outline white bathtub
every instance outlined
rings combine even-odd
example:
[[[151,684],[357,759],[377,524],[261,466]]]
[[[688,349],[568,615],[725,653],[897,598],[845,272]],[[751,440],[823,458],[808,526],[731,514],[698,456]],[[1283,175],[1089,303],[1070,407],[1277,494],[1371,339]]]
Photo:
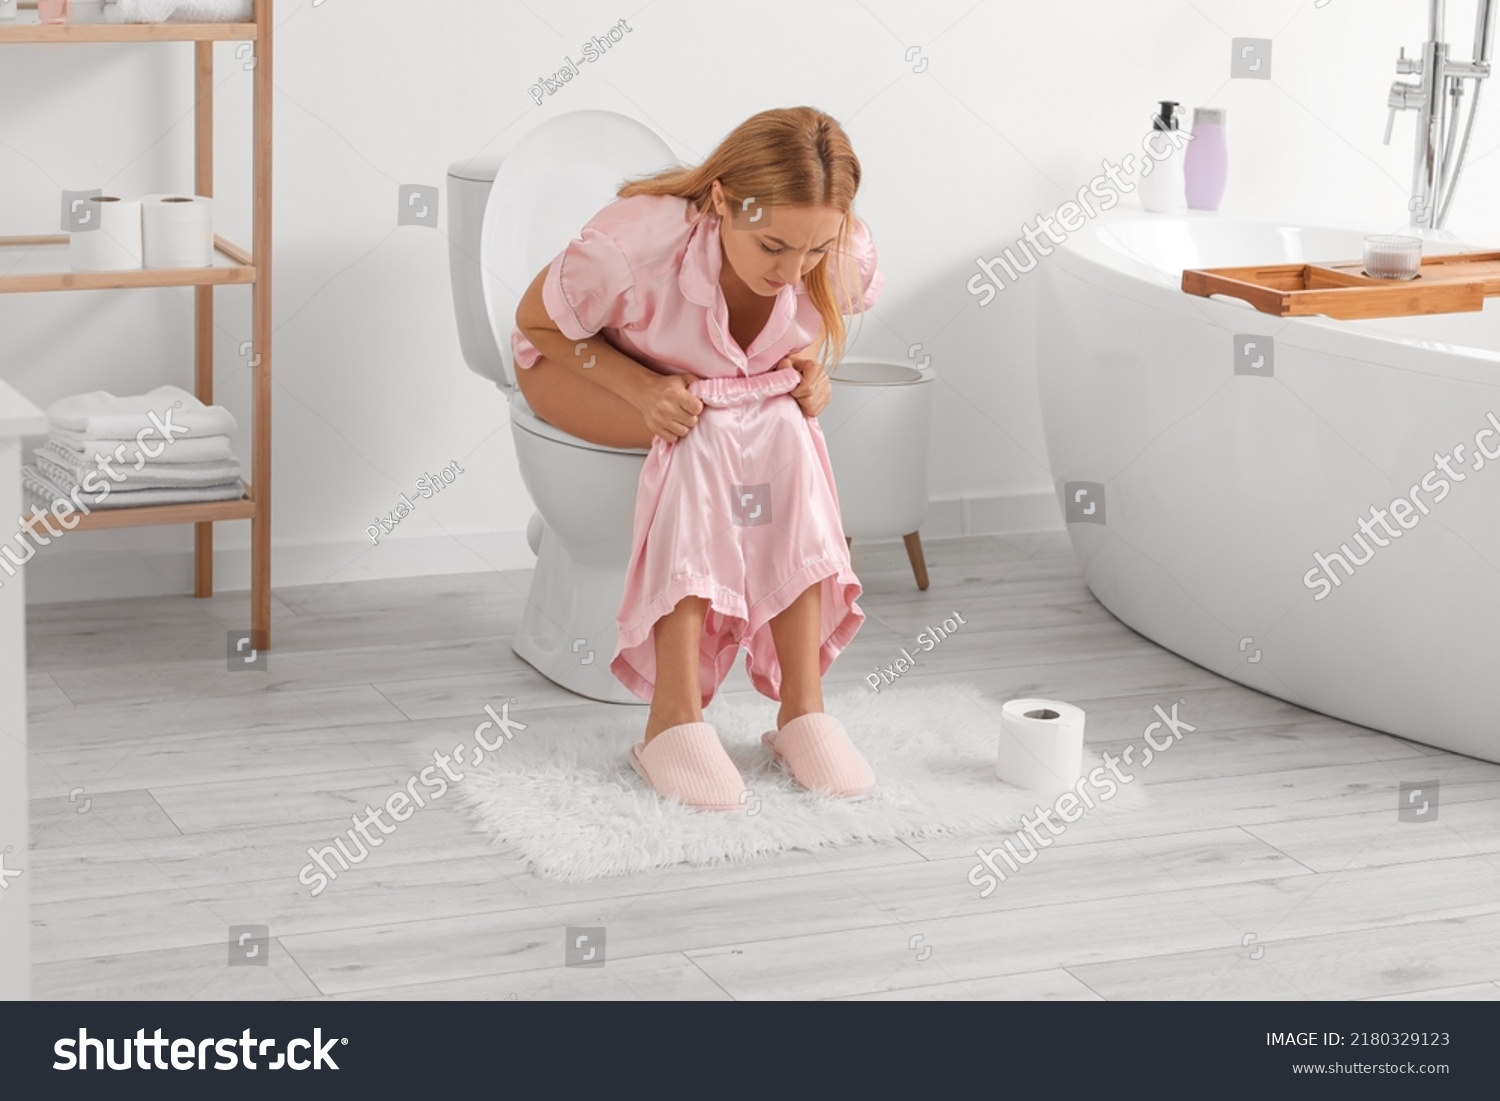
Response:
[[[1360,232],[1240,221],[1214,216],[1116,216],[1085,225],[1039,267],[1038,349],[1040,394],[1050,463],[1061,501],[1068,482],[1102,484],[1102,510],[1067,525],[1089,587],[1113,614],[1151,640],[1227,678],[1331,716],[1485,760],[1500,761],[1500,433],[1485,435],[1491,412],[1500,422],[1500,300],[1477,313],[1355,322],[1271,317],[1234,300],[1191,297],[1178,289],[1183,268],[1360,257]],[[1257,344],[1240,362],[1248,374],[1235,374],[1237,335]],[[1476,445],[1498,456],[1474,470]],[[1344,543],[1363,564],[1339,565]],[[1440,454],[1463,479],[1449,478],[1436,465]],[[1094,502],[1085,487],[1078,512]]]

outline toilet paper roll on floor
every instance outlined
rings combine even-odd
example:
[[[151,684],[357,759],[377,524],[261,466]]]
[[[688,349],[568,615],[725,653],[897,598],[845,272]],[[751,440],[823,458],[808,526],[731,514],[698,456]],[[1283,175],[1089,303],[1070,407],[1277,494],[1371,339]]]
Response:
[[[1006,702],[1002,707],[996,770],[998,779],[1025,790],[1058,791],[1075,786],[1082,770],[1085,712],[1066,702],[1041,699],[1019,699]]]
[[[141,201],[144,245],[143,266],[147,268],[185,268],[214,266],[214,236],[211,198],[178,193],[146,195]]]
[[[142,268],[143,262],[142,203],[138,200],[126,200],[118,196],[93,196],[86,199],[86,214],[94,228],[71,232],[69,236],[69,258],[72,269],[83,271],[120,271]]]

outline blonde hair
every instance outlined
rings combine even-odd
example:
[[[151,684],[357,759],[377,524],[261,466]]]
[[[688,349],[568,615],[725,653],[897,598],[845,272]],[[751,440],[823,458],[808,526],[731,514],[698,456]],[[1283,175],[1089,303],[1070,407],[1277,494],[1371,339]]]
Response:
[[[725,200],[733,207],[748,199],[767,206],[828,206],[844,213],[832,252],[803,278],[806,292],[822,319],[817,357],[828,372],[843,358],[847,337],[842,304],[858,302],[863,294],[860,279],[848,252],[850,209],[861,180],[861,167],[846,133],[835,119],[814,107],[803,106],[766,110],[750,117],[735,128],[699,166],[667,169],[653,175],[628,181],[616,192],[620,198],[642,195],[671,195],[690,200],[700,217],[713,211],[712,182],[719,180]],[[828,258],[839,258],[844,262],[831,264]]]

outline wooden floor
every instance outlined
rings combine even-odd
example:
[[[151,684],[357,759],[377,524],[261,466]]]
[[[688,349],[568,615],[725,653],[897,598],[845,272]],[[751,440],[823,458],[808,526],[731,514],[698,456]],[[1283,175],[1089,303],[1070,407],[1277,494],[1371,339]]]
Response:
[[[968,623],[887,692],[924,677],[958,676],[1008,697],[1043,695],[1085,707],[1091,747],[1119,751],[1171,702],[1196,729],[1140,774],[1153,805],[1132,815],[1086,815],[985,900],[967,879],[976,846],[995,847],[1002,837],[860,846],[739,866],[562,884],[540,880],[477,836],[452,799],[419,812],[315,899],[297,878],[310,846],[325,846],[369,805],[379,805],[438,749],[470,736],[485,704],[516,697],[511,712],[529,723],[564,722],[610,707],[569,697],[517,659],[507,641],[525,600],[529,571],[278,590],[269,673],[226,671],[226,632],[244,626],[244,594],[33,607],[29,624],[35,993],[42,998],[760,998],[1185,999],[1500,998],[1500,768],[1317,716],[1235,685],[1155,647],[1115,621],[1087,593],[1063,533],[939,541],[928,544],[932,588],[916,591],[900,543],[854,547],[868,621],[829,675],[829,687],[857,686],[875,666],[891,664],[924,626],[958,610]],[[1422,825],[1397,821],[1400,781],[1440,781],[1439,819]],[[228,928],[237,924],[269,927],[269,965],[228,967]],[[563,967],[566,926],[605,927],[605,967]],[[725,691],[749,692],[741,665]]]

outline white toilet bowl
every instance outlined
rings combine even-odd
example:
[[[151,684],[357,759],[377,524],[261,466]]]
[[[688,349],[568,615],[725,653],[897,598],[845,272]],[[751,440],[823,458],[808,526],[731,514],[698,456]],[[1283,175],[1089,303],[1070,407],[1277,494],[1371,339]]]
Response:
[[[608,671],[618,634],[615,618],[622,596],[632,539],[634,502],[645,452],[606,449],[574,438],[535,416],[518,391],[511,396],[511,428],[522,478],[538,510],[528,528],[528,539],[538,559],[527,603],[512,646],[516,653],[551,680],[580,695],[609,702],[642,703]]]
[[[618,637],[615,617],[621,602],[632,540],[635,493],[647,450],[609,448],[580,440],[532,413],[515,382],[510,343],[519,296],[599,209],[610,203],[623,180],[679,163],[669,146],[645,125],[613,112],[590,110],[560,115],[531,130],[507,156],[456,163],[447,174],[450,268],[461,343],[468,366],[506,391],[519,469],[538,512],[528,526],[528,540],[538,559],[527,605],[512,645],[515,652],[553,682],[582,696],[608,702],[641,704],[608,670]]]

